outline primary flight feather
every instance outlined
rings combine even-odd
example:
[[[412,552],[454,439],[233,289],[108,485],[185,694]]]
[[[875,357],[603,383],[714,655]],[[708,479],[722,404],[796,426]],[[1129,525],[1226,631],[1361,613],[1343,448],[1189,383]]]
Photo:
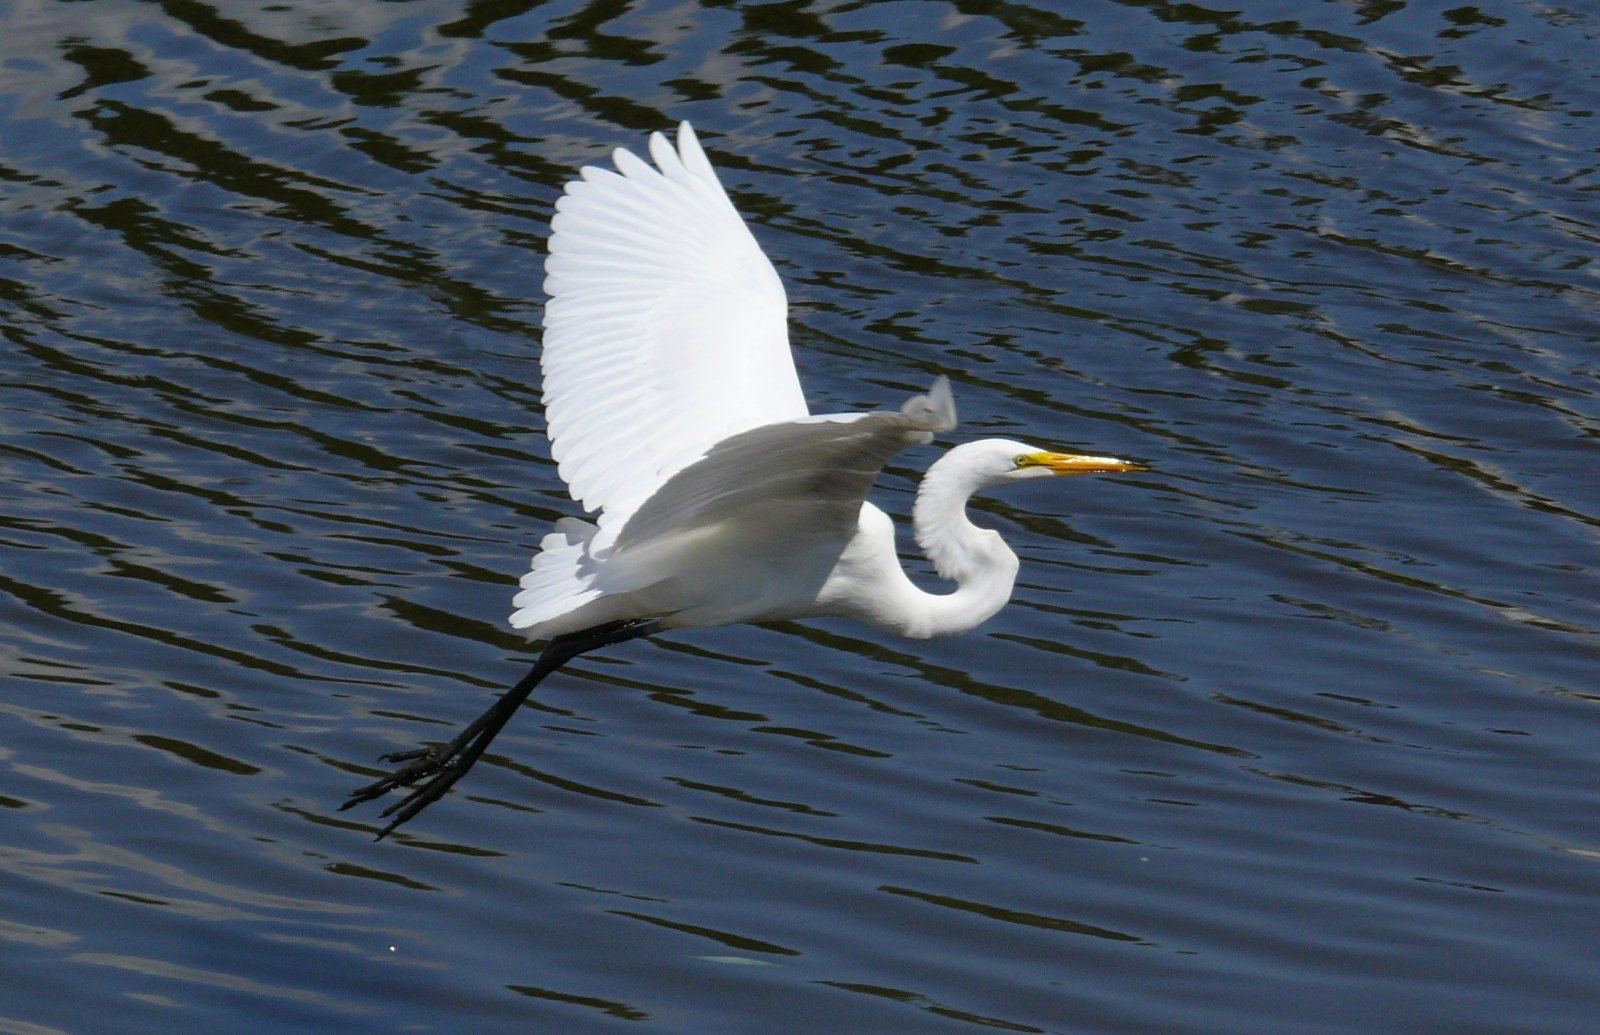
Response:
[[[382,814],[393,817],[380,838],[433,802],[467,771],[541,680],[580,653],[666,629],[821,616],[847,616],[914,638],[960,633],[990,618],[1011,596],[1019,561],[997,533],[973,526],[964,509],[972,493],[990,486],[1042,476],[1136,470],[1138,466],[1115,458],[1060,454],[1012,440],[984,440],[955,447],[928,469],[913,507],[914,536],[952,592],[930,594],[911,583],[900,566],[891,519],[865,499],[876,477],[896,452],[955,427],[955,408],[946,378],[895,411],[812,416],[804,401],[788,343],[786,294],[776,272],[731,203],[688,122],[679,125],[676,148],[659,132],[648,139],[653,166],[624,149],[613,152],[614,171],[586,166],[557,203],[548,248],[542,365],[545,415],[559,473],[594,520],[565,518],[545,537],[513,600],[512,626],[547,644],[529,674],[446,744],[384,756],[399,768],[351,795],[341,809],[420,783]]]

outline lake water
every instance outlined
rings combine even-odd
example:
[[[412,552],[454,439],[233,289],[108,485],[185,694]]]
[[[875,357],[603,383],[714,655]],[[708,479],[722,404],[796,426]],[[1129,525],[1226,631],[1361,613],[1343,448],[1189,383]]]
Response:
[[[1032,2],[74,3],[18,0],[0,42],[0,1033],[334,1032],[969,1033],[1593,1032],[1600,994],[1600,478],[1600,50],[1600,11],[1590,4]],[[964,422],[942,445],[990,434],[1141,460],[1147,473],[1027,485],[976,505],[1023,557],[1016,600],[977,633],[918,644],[838,621],[664,635],[588,656],[548,683],[452,795],[379,844],[376,809],[335,810],[386,753],[447,736],[525,672],[533,651],[504,624],[515,579],[552,520],[576,512],[547,456],[538,379],[541,252],[554,199],[576,169],[688,117],[790,289],[797,362],[814,411],[888,407],[947,372]],[[876,497],[903,516],[932,446],[897,458]]]

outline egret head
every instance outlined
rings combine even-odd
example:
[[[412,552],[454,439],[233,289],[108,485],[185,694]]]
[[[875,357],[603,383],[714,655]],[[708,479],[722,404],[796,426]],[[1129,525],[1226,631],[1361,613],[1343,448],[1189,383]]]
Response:
[[[962,459],[969,463],[980,484],[993,485],[1049,476],[1136,471],[1145,469],[1140,465],[1110,457],[1060,453],[1012,440],[995,439],[965,444],[952,451],[967,454]]]

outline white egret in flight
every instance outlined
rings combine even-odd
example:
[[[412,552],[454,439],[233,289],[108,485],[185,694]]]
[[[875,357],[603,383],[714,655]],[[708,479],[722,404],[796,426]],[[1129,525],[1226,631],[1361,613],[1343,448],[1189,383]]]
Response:
[[[562,518],[542,541],[513,601],[512,626],[547,644],[529,674],[447,744],[384,756],[397,770],[350,795],[343,809],[405,786],[412,791],[381,814],[394,817],[380,838],[439,798],[468,770],[535,687],[554,670],[584,652],[663,630],[822,616],[848,616],[914,639],[959,633],[985,622],[1009,600],[1020,562],[998,534],[970,522],[964,506],[977,490],[1038,477],[1140,469],[1122,459],[1061,454],[1013,440],[986,440],[959,445],[930,466],[912,509],[915,538],[951,591],[931,594],[915,586],[900,567],[891,518],[865,499],[874,480],[895,453],[956,426],[952,395],[945,377],[895,411],[811,415],[789,350],[785,291],[775,271],[728,198],[689,124],[682,123],[674,146],[659,132],[648,139],[654,167],[625,149],[614,151],[615,172],[586,166],[557,203],[546,266],[542,367],[544,409],[558,471],[593,520]]]

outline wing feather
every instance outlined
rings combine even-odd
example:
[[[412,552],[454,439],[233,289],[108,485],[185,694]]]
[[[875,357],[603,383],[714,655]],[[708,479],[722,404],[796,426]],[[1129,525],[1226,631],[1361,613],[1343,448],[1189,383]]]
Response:
[[[557,204],[546,264],[543,369],[545,407],[553,454],[574,498],[587,507],[618,515],[631,512],[670,477],[728,436],[771,422],[796,419],[808,413],[788,345],[785,292],[774,270],[725,193],[689,124],[679,126],[676,149],[662,134],[653,134],[648,145],[654,166],[622,148],[612,155],[615,172],[586,166]]]
[[[755,519],[773,544],[792,545],[798,539],[829,536],[846,542],[871,487],[887,462],[908,445],[931,441],[934,433],[955,427],[955,412],[947,379],[940,377],[927,395],[913,397],[898,411],[840,414],[769,424],[746,431],[715,444],[703,457],[676,473],[632,515],[615,535],[615,557],[646,550],[686,533],[698,535],[729,523]]]

